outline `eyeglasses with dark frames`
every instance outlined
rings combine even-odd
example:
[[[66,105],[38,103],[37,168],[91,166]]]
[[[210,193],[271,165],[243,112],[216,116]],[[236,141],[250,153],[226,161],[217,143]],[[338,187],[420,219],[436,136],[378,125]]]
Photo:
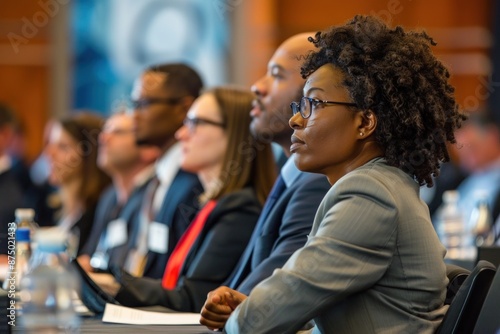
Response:
[[[154,104],[158,104],[175,105],[179,103],[182,99],[182,97],[179,97],[175,98],[147,98],[135,100],[131,100],[131,104],[134,109],[142,109]]]
[[[194,133],[195,130],[198,125],[210,125],[225,128],[225,124],[202,118],[194,117],[186,117],[183,122],[183,123],[188,129],[190,133]]]
[[[293,115],[300,113],[302,118],[306,119],[310,117],[313,109],[315,109],[318,105],[322,105],[326,106],[331,105],[336,105],[351,106],[355,107],[358,106],[354,103],[323,100],[317,99],[303,96],[299,102],[292,102],[290,105]]]

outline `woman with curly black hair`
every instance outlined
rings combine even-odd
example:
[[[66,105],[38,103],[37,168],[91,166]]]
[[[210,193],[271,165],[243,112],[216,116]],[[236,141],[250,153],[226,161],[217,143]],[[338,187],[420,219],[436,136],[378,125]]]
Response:
[[[225,327],[227,333],[294,333],[312,318],[316,325],[312,333],[433,333],[439,325],[446,311],[444,304],[447,281],[444,259],[445,250],[432,227],[427,207],[419,198],[419,186],[432,184],[432,176],[438,174],[440,163],[449,159],[445,142],[455,142],[454,131],[465,117],[459,112],[447,70],[432,54],[430,48],[435,43],[424,33],[406,32],[400,27],[391,29],[374,17],[357,16],[348,23],[316,34],[312,41],[318,50],[306,56],[301,73],[307,79],[302,100],[292,103],[293,114],[289,124],[294,130],[291,147],[298,169],[325,174],[332,186],[319,208],[307,244],[293,255],[285,266],[253,289],[249,297],[224,287],[211,292],[202,312],[202,323],[211,328]]]

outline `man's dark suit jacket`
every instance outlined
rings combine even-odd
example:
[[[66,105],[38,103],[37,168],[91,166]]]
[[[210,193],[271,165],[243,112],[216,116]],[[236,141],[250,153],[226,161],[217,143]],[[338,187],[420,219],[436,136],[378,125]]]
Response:
[[[163,254],[158,253],[150,250],[147,255],[147,260],[144,271],[143,276],[154,278],[162,278],[168,258],[199,209],[198,198],[203,191],[197,175],[179,170],[172,182],[166,194],[161,207],[155,218],[156,222],[167,225],[169,230],[168,247],[167,252]]]
[[[276,268],[281,268],[293,253],[305,244],[313,223],[317,208],[331,186],[324,175],[301,172],[295,181],[281,195],[265,219],[262,232],[255,244],[247,246],[254,248],[251,260],[244,263],[239,263],[232,275],[224,284],[243,293],[248,295],[255,285],[271,275]],[[235,279],[237,284],[231,285],[240,265],[245,267],[241,275]]]
[[[115,277],[123,285],[115,299],[124,305],[134,307],[160,305],[179,311],[199,312],[205,301],[207,293],[221,285],[228,277],[236,265],[250,238],[261,211],[261,206],[253,190],[248,188],[227,195],[218,200],[216,206],[209,215],[201,232],[190,251],[182,268],[176,290],[164,290],[160,279],[140,278],[133,277],[123,271],[115,272]]]
[[[81,253],[91,257],[97,249],[100,241],[107,239],[107,228],[110,222],[118,218],[122,219],[126,222],[127,232],[127,242],[123,244],[105,250],[108,257],[108,265],[123,266],[131,249],[135,247],[139,230],[140,212],[148,182],[144,182],[133,190],[125,204],[121,207],[118,206],[116,189],[111,185],[101,196],[97,207],[91,234]]]

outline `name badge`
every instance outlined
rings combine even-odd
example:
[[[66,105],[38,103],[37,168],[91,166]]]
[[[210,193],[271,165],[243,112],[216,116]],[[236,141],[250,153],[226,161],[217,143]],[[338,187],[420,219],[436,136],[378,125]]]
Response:
[[[127,234],[127,224],[125,220],[121,218],[112,221],[108,224],[106,236],[108,249],[123,245],[127,242],[128,235]]]
[[[148,236],[148,249],[154,252],[162,254],[166,253],[168,248],[169,230],[167,225],[161,223],[155,222],[149,223]]]

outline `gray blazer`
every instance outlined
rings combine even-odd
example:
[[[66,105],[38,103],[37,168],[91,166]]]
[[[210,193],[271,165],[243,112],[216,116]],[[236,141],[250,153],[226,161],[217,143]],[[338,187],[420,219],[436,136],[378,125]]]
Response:
[[[224,329],[229,333],[294,333],[312,318],[317,323],[312,333],[433,333],[441,321],[447,308],[443,306],[447,282],[445,265],[443,260],[445,252],[432,226],[426,204],[419,199],[419,185],[408,175],[396,168],[388,166],[383,159],[378,158],[347,174],[332,187],[320,205],[306,245],[294,253],[284,267],[275,271],[272,276],[255,287],[247,300],[234,311]]]

